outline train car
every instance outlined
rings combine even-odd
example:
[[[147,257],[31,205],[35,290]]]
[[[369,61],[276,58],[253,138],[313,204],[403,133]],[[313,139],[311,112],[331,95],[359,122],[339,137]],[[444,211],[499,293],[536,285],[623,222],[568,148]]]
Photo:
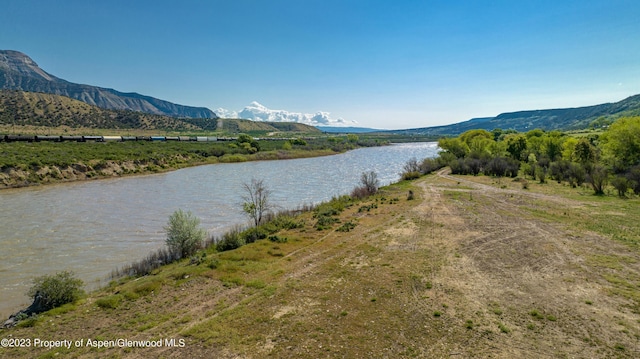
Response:
[[[102,141],[105,142],[122,142],[122,136],[102,136]]]
[[[148,136],[137,136],[135,137],[137,141],[149,141],[152,139]]]
[[[71,142],[73,141],[78,142],[83,142],[83,136],[60,136],[60,140],[64,142],[68,141]]]
[[[4,137],[7,142],[34,142],[35,140],[35,136],[29,135],[8,135]]]
[[[103,136],[82,136],[83,140],[83,142],[91,141],[96,142],[102,142],[103,140]]]
[[[122,141],[136,141],[139,139],[135,136],[122,136]]]
[[[162,136],[151,136],[150,139],[150,141],[166,141],[166,137]]]
[[[192,137],[186,136],[178,136],[178,140],[182,142],[191,141],[192,141]]]
[[[36,135],[35,137],[35,141],[38,142],[46,141],[51,142],[60,142],[61,139],[60,136],[56,136],[40,135]]]
[[[177,136],[167,136],[166,139],[166,141],[179,141],[179,137]]]

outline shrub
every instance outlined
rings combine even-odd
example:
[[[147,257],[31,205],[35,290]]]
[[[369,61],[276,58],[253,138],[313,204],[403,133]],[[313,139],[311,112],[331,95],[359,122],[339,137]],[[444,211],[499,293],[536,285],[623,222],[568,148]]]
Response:
[[[341,226],[336,229],[337,231],[342,232],[348,232],[356,227],[356,224],[350,221],[348,221]]]
[[[366,187],[360,186],[358,186],[353,189],[350,195],[352,198],[359,199],[363,199],[369,196],[370,194]]]
[[[316,229],[318,230],[322,230],[330,228],[334,223],[338,222],[338,219],[330,216],[323,215],[317,217]]]
[[[420,170],[420,166],[416,158],[414,157],[413,157],[404,164],[403,169],[404,172],[419,172]]]
[[[38,277],[33,280],[33,285],[26,294],[34,299],[34,303],[36,302],[40,303],[40,309],[44,311],[52,309],[68,303],[74,302],[84,294],[82,288],[84,284],[83,281],[75,277],[74,273],[67,271],[59,272],[54,275],[46,275]]]
[[[269,241],[277,243],[285,243],[289,240],[285,237],[281,237],[276,235],[271,235],[268,237]]]
[[[630,186],[629,185],[629,180],[625,177],[620,176],[616,176],[611,179],[611,185],[617,190],[619,198],[620,197],[625,197],[628,190]]]
[[[145,258],[139,261],[130,264],[112,272],[111,278],[116,278],[124,276],[129,276],[138,277],[148,275],[154,270],[163,265],[168,264],[176,260],[180,259],[177,253],[166,249],[160,249],[150,254]]]
[[[584,167],[580,164],[576,163],[571,163],[569,170],[569,182],[572,187],[576,187],[580,186],[585,182],[586,178],[586,171]]]
[[[588,181],[591,185],[596,195],[600,195],[604,194],[604,189],[607,183],[608,179],[608,172],[604,167],[600,165],[595,165],[591,170],[587,178]]]
[[[253,227],[246,230],[241,233],[241,236],[244,241],[245,245],[246,244],[252,243],[258,240],[265,239],[267,236],[267,232],[265,229],[258,227]]]
[[[202,245],[206,234],[204,229],[199,228],[200,220],[190,212],[185,212],[179,209],[170,216],[167,226],[164,228],[167,233],[166,243],[170,250],[181,258],[185,258],[195,253]]]
[[[420,173],[420,172],[415,171],[417,172],[404,172],[400,175],[402,175],[402,180],[411,180],[419,178],[421,174]]]
[[[420,172],[424,174],[428,174],[433,172],[443,167],[448,163],[446,159],[442,157],[438,157],[440,158],[428,158],[424,159],[422,163],[420,165]]]
[[[630,186],[633,190],[636,195],[640,195],[640,165],[633,167],[628,171],[628,172],[626,176],[629,181]]]
[[[218,241],[216,241],[216,250],[220,251],[224,251],[231,250],[238,248],[246,244],[243,239],[241,235],[241,231],[239,227],[237,227],[223,234],[221,239]]]
[[[123,296],[119,294],[117,294],[110,296],[101,298],[97,300],[96,301],[96,305],[101,308],[106,309],[116,309],[121,303],[123,299]]]

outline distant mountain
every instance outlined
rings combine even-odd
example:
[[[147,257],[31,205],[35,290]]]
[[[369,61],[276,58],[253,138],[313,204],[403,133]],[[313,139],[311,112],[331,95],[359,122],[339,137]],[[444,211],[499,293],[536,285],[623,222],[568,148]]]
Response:
[[[11,126],[29,126],[59,128],[63,126],[74,128],[107,129],[136,129],[186,131],[201,131],[229,133],[258,133],[281,132],[320,133],[315,127],[296,123],[282,123],[256,122],[248,120],[233,119],[177,118],[169,116],[151,114],[126,110],[108,110],[73,99],[59,95],[11,90],[0,90],[0,125]]]
[[[618,102],[584,107],[557,109],[521,111],[501,114],[495,117],[481,118],[476,118],[463,122],[442,126],[390,131],[394,133],[405,134],[436,135],[458,135],[468,130],[479,129],[491,130],[498,128],[505,130],[512,129],[522,132],[538,128],[545,130],[576,130],[588,128],[597,120],[601,122],[611,122],[622,116],[635,116],[640,115],[640,95],[635,95]]]
[[[180,105],[135,93],[124,93],[111,89],[73,83],[56,77],[44,71],[29,57],[21,52],[9,50],[0,50],[0,89],[47,93],[65,96],[79,100],[88,104],[97,106],[104,109],[137,111],[151,114],[187,118],[207,118],[214,119],[218,117],[213,111],[203,107],[193,107]]]
[[[220,117],[227,118],[235,118],[246,119],[255,121],[280,122],[291,122],[300,123],[313,126],[326,126],[341,127],[355,125],[356,121],[350,121],[339,118],[332,118],[329,112],[325,112],[319,111],[313,114],[309,114],[270,109],[254,100],[247,106],[239,112],[232,111],[220,108],[215,111]]]

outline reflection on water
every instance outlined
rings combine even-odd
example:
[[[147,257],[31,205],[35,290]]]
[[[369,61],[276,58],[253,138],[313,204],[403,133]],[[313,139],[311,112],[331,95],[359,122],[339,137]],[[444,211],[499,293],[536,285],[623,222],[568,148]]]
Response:
[[[34,277],[63,270],[73,270],[90,286],[95,286],[115,268],[139,259],[151,251],[164,246],[165,235],[163,229],[170,214],[178,208],[192,211],[211,234],[219,234],[233,225],[247,222],[241,210],[242,183],[260,177],[272,191],[272,199],[280,208],[294,208],[300,205],[321,202],[337,195],[347,194],[358,184],[362,171],[375,171],[383,185],[398,180],[403,164],[413,156],[419,159],[436,156],[437,150],[436,143],[412,143],[382,147],[357,149],[344,154],[318,158],[211,165],[188,168],[164,174],[55,185],[36,188],[4,190],[0,192],[0,316],[4,317],[30,303],[25,293]]]

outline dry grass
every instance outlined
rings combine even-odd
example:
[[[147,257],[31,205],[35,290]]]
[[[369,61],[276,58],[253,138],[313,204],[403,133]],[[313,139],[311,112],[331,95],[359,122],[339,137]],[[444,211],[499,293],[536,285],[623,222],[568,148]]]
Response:
[[[164,267],[145,278],[114,283],[63,314],[42,315],[34,327],[0,331],[2,337],[57,339],[114,338],[140,339],[185,338],[185,348],[71,349],[3,349],[0,355],[8,357],[67,354],[79,357],[143,357],[300,358],[335,357],[364,358],[442,357],[547,358],[579,357],[600,358],[640,356],[640,275],[638,246],[638,199],[596,198],[552,183],[523,190],[520,184],[503,179],[499,184],[486,177],[452,177],[442,173],[409,183],[403,183],[387,188],[373,198],[347,208],[340,216],[341,223],[356,223],[348,233],[331,230],[317,231],[310,213],[302,215],[305,227],[277,233],[289,240],[284,244],[264,240],[225,253],[210,253],[199,267],[183,262]],[[406,201],[408,189],[412,189],[417,199]],[[614,225],[624,226],[619,233],[612,229]],[[370,206],[370,211],[357,211],[361,206]]]

